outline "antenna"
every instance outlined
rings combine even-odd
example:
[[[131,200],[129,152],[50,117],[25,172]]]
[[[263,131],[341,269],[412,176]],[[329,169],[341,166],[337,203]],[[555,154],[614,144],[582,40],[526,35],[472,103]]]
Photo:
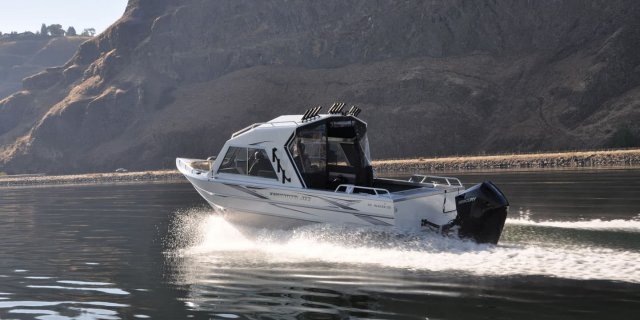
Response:
[[[312,109],[312,108],[308,109],[307,109],[303,115],[301,120],[303,121],[306,120]]]
[[[345,103],[334,103],[329,111],[329,114],[337,114],[341,113],[344,107]]]
[[[322,108],[322,106],[316,106],[318,107],[314,107],[307,109],[303,115],[301,120],[303,121],[308,120],[317,116],[318,116],[318,114]]]
[[[334,113],[337,108],[338,103],[336,102],[334,102],[330,108],[328,112],[330,113],[328,114],[334,114]]]
[[[332,115],[336,115],[340,114],[344,116],[352,116],[357,117],[362,110],[354,105],[352,105],[348,111],[344,111],[345,105],[347,105],[343,102],[334,102],[328,110],[328,113]],[[322,106],[319,106],[308,109],[305,113],[302,118],[303,121],[311,119],[317,116],[322,108]]]
[[[361,111],[362,110],[354,105],[349,109],[349,110],[346,115],[348,115],[352,116],[357,117],[358,115]]]

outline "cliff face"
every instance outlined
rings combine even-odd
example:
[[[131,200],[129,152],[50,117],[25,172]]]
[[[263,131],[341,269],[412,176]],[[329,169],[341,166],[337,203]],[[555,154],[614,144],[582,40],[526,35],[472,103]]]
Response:
[[[285,1],[131,0],[123,17],[103,34],[83,44],[70,62],[23,80],[23,90],[0,102],[0,172],[70,172],[111,170],[120,166],[132,169],[171,167],[176,156],[204,157],[215,154],[232,132],[253,122],[265,121],[280,114],[303,112],[307,107],[341,101],[362,107],[361,117],[370,124],[372,151],[375,158],[515,151],[571,149],[640,145],[640,5],[635,1],[449,1],[445,3],[422,1]]]
[[[69,60],[77,50],[80,44],[90,38],[86,37],[56,37],[52,38],[46,37],[41,38],[33,36],[28,39],[19,39],[11,40],[7,37],[6,39],[0,39],[0,99],[1,99],[21,89],[22,79],[26,77],[42,71],[48,67],[59,66]]]

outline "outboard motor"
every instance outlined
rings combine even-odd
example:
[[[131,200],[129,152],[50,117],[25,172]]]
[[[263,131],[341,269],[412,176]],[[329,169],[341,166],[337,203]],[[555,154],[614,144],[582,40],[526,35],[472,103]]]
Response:
[[[508,210],[509,203],[503,193],[490,181],[486,181],[470,188],[455,198],[457,211],[457,215],[452,224],[458,227],[458,236],[462,238],[469,238],[474,240],[478,243],[486,243],[497,244],[504,226]]]

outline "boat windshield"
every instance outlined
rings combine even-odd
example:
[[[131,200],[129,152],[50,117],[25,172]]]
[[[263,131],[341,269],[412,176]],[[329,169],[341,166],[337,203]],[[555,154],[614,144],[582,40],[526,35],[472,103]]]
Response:
[[[265,178],[278,179],[271,163],[268,159],[268,155],[264,149],[238,147],[230,146],[225,155],[223,161],[218,170],[218,173],[236,174],[243,175],[247,175]]]
[[[340,184],[348,183],[364,186],[373,186],[373,175],[370,160],[369,148],[365,124],[351,117],[331,118],[325,121],[300,128],[296,131],[296,135],[288,147],[298,170],[307,188],[333,190]]]

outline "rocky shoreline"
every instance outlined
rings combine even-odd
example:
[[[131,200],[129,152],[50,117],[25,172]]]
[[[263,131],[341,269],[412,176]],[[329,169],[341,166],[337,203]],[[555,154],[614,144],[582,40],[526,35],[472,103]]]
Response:
[[[590,151],[555,153],[505,155],[454,157],[423,159],[379,160],[373,161],[373,166],[378,173],[398,172],[426,172],[497,169],[542,168],[616,167],[633,166],[640,166],[640,148],[631,150]],[[52,176],[42,175],[14,175],[0,176],[0,187],[9,187],[43,185],[91,184],[128,183],[185,181],[184,177],[176,170],[158,170],[154,171],[111,173],[96,173]]]
[[[98,184],[121,183],[161,182],[178,181],[184,179],[183,175],[176,170],[159,170],[155,171],[134,172],[114,173],[95,173],[71,175],[60,175],[56,176],[38,175],[34,175],[0,176],[0,187],[32,186],[37,185],[55,185],[78,184]]]
[[[423,159],[393,160],[384,160],[374,161],[374,166],[378,172],[433,171],[444,171],[467,170],[536,168],[569,168],[633,166],[640,165],[640,148],[630,150],[590,151],[551,153],[524,154],[502,155],[476,156]]]

